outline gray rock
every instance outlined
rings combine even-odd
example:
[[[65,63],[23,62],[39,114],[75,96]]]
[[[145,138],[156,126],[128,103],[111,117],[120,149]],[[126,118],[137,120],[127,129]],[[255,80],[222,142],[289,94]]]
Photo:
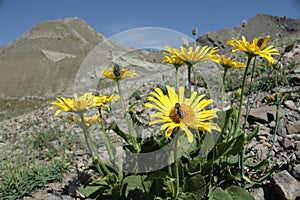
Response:
[[[249,123],[254,122],[264,123],[268,123],[275,120],[276,118],[276,106],[263,106],[263,107],[251,109],[248,119]],[[286,114],[285,113],[283,110],[279,110],[279,116],[282,117]],[[242,113],[245,117],[246,112],[244,111]]]
[[[254,198],[256,200],[260,200],[264,199],[264,191],[262,187],[258,187],[260,188],[255,188],[251,193],[251,194]]]
[[[284,105],[288,108],[292,109],[296,109],[294,108],[296,107],[294,102],[291,100],[286,100],[285,102],[284,100]]]
[[[285,170],[278,173],[273,174],[272,179],[275,185],[275,191],[279,194],[284,197],[288,200],[294,200],[298,197],[300,197],[300,183],[292,176]]]
[[[298,165],[294,165],[292,171],[292,176],[298,180],[300,180],[300,164],[296,164]]]
[[[286,137],[282,139],[284,140],[281,141],[281,145],[286,149],[293,149],[295,144],[294,143],[291,138]]]
[[[296,121],[298,122],[288,124],[286,125],[287,133],[289,134],[300,133],[300,121]]]
[[[268,154],[269,151],[267,146],[263,144],[258,144],[252,149],[255,151],[256,151],[257,158],[260,160],[263,160],[267,158]]]

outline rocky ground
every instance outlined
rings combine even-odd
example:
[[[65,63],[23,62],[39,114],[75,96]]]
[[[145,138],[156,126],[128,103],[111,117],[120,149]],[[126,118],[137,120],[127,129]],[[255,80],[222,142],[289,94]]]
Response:
[[[249,190],[256,199],[300,199],[300,97],[299,93],[300,89],[300,44],[298,43],[292,48],[294,49],[285,55],[285,62],[294,61],[296,64],[294,68],[285,72],[289,75],[293,76],[295,82],[294,87],[283,87],[279,90],[281,94],[286,93],[291,94],[290,98],[284,101],[279,109],[280,120],[277,131],[275,133],[276,106],[266,98],[272,94],[276,94],[276,90],[265,92],[255,93],[250,99],[251,102],[259,102],[254,104],[249,116],[247,126],[251,131],[258,123],[260,127],[258,135],[253,139],[247,147],[246,151],[257,155],[260,160],[265,159],[268,155],[269,150],[274,141],[274,147],[271,154],[273,157],[272,162],[278,169],[263,185]],[[33,137],[38,133],[42,131],[54,129],[67,132],[72,135],[76,135],[80,134],[81,130],[73,124],[64,120],[64,114],[59,117],[54,117],[53,112],[48,111],[49,103],[45,103],[41,108],[24,115],[7,119],[0,122],[0,162],[4,162],[9,157],[26,149],[26,139]],[[50,183],[28,196],[22,199],[44,199],[48,200],[69,199],[85,199],[76,189],[80,184],[81,179],[88,174],[95,176],[92,170],[87,168],[92,162],[87,154],[85,148],[79,140],[70,149],[66,149],[67,153],[74,155],[72,164],[68,172],[63,175],[63,181]],[[136,101],[140,104],[136,107],[138,113],[142,114],[146,112],[142,106],[145,101],[147,95],[152,89],[172,76],[170,72],[164,75],[159,75],[160,79],[156,81],[148,81],[135,84],[140,85],[137,89],[141,91],[128,101],[130,102]],[[52,141],[53,145],[64,145],[63,137],[62,140]],[[18,146],[17,150],[13,146]],[[244,101],[247,102],[247,97]],[[48,160],[43,162],[50,162]]]

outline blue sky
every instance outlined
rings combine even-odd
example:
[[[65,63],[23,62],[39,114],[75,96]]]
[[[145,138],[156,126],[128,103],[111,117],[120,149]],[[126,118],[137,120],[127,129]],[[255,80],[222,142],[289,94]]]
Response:
[[[106,37],[114,36],[112,35],[135,28],[148,27],[158,27],[175,30],[184,34],[191,35],[191,30],[194,26],[198,28],[199,34],[216,31],[222,28],[232,28],[241,24],[242,20],[248,20],[258,14],[263,13],[278,16],[286,16],[292,18],[300,18],[300,0],[185,0],[126,0],[51,0],[0,0],[0,46],[6,45],[20,36],[37,23],[49,20],[70,17],[78,17],[82,19]]]

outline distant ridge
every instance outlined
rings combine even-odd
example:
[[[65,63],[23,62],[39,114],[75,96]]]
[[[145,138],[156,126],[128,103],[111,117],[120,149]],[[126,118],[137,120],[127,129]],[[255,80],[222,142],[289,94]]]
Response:
[[[266,35],[270,35],[272,41],[275,41],[285,45],[284,43],[287,42],[287,38],[293,39],[297,38],[300,34],[300,19],[293,19],[285,17],[281,17],[264,14],[259,14],[254,17],[250,19],[247,23],[246,27],[242,29],[241,35],[244,35],[248,41],[252,41],[253,38],[258,37],[265,37]],[[203,34],[197,38],[197,42],[204,46],[205,45],[212,46],[216,46],[221,49],[225,49],[229,46],[225,42],[233,37],[237,37],[241,29],[242,25],[238,25],[233,29],[224,28],[215,32],[211,32]]]

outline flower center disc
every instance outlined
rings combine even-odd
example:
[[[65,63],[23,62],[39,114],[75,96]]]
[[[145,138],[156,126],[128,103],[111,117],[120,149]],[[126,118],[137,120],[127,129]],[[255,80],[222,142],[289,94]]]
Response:
[[[170,117],[174,123],[178,123],[182,122],[188,124],[192,124],[197,121],[196,118],[195,112],[193,110],[190,106],[185,104],[181,104],[179,110],[180,109],[182,113],[183,114],[179,115],[178,110],[174,105],[174,107],[170,112]]]

